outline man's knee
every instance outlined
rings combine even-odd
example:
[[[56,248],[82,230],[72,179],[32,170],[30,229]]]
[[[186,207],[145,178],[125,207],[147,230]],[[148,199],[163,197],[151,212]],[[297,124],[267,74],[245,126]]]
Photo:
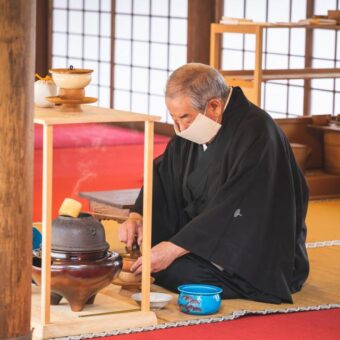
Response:
[[[155,283],[164,287],[172,291],[177,292],[177,287],[182,284],[191,283],[204,283],[209,281],[213,278],[211,273],[206,266],[203,265],[194,259],[192,255],[188,254],[177,259],[166,269],[160,272],[152,274],[155,278]]]

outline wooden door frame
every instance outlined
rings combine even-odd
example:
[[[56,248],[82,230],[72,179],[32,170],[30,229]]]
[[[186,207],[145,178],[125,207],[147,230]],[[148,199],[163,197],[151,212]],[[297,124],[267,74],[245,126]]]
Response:
[[[42,76],[45,76],[51,66],[52,32],[51,16],[52,16],[52,0],[37,0],[36,3],[36,51],[35,72]]]
[[[188,0],[188,34],[187,39],[188,43],[187,48],[187,62],[200,62],[209,65],[210,63],[210,27],[211,23],[218,23],[223,14],[224,0]]]

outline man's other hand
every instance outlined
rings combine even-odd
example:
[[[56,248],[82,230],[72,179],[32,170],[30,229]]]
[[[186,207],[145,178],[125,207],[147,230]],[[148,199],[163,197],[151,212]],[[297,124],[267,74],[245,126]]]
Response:
[[[190,252],[189,251],[170,242],[162,242],[154,246],[151,250],[151,272],[158,272],[167,268],[175,259]],[[139,257],[136,261],[131,268],[131,271],[136,275],[142,273],[142,257]]]
[[[119,228],[118,235],[120,241],[126,243],[127,248],[131,250],[135,236],[137,235],[137,239],[138,245],[140,245],[142,241],[142,237],[143,219],[142,215],[133,212],[129,214],[129,218],[123,223],[121,224]]]

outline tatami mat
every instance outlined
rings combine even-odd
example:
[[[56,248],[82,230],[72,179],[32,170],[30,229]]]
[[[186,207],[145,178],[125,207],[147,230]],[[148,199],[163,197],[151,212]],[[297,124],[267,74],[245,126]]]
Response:
[[[331,304],[340,304],[340,247],[325,247],[309,249],[308,252],[310,258],[311,270],[308,280],[301,291],[293,295],[294,304],[284,304],[276,305],[238,299],[228,300],[224,300],[219,313],[212,316],[216,318],[234,313],[236,311],[245,311],[249,312],[256,311],[263,311],[272,312],[285,311],[290,309],[303,310],[307,307]],[[190,315],[181,313],[177,304],[177,294],[173,294],[158,286],[152,285],[152,291],[163,292],[169,293],[173,295],[173,301],[164,309],[156,311],[159,323],[174,322],[186,320],[193,320],[199,318],[211,318],[211,315],[203,317]],[[137,290],[118,289],[118,290],[112,288],[104,292],[108,295],[114,294],[119,294],[125,302],[129,303],[129,296]],[[138,306],[130,298],[131,308]]]
[[[283,313],[334,308],[340,308],[340,246],[323,246],[308,248],[310,262],[310,275],[302,290],[293,295],[294,304],[282,304],[278,305],[261,303],[238,299],[223,301],[219,313],[212,315],[200,317],[181,313],[177,304],[177,295],[169,292],[160,287],[152,285],[152,291],[163,291],[173,295],[173,301],[164,309],[157,311],[158,325],[150,327],[129,330],[129,332],[157,329],[229,320],[248,314],[260,314]],[[320,201],[310,202],[307,220],[308,230],[308,244],[325,241],[340,240],[340,200],[334,201]],[[130,297],[136,290],[123,289],[119,286],[111,285],[103,290],[101,295],[119,300],[123,309],[132,309],[139,307]],[[111,222],[105,225],[109,240],[114,240],[116,233],[117,225]],[[102,334],[92,334],[92,336],[102,336],[120,334],[122,331],[115,330]],[[88,334],[76,338],[87,338]],[[106,312],[111,308],[106,307]],[[122,244],[116,243],[117,246]]]
[[[328,201],[310,201],[309,203],[306,221],[307,227],[307,242],[316,242],[334,240],[340,240],[340,200],[332,200]]]
[[[301,292],[299,292],[293,295],[294,303],[277,305],[261,303],[239,299],[223,301],[220,313],[214,315],[214,317],[219,317],[234,313],[236,311],[284,311],[298,309],[302,310],[312,306],[316,307],[323,305],[340,305],[340,246],[323,247],[309,248],[308,251],[310,262],[310,274],[308,279]],[[340,200],[332,201],[316,201],[310,202],[307,216],[308,234],[307,243],[334,240],[340,240]],[[174,296],[171,304],[165,309],[156,312],[158,318],[160,323],[197,319],[198,317],[181,313],[177,304],[177,294],[171,294]],[[122,289],[119,294],[125,297],[126,302],[133,291]],[[169,292],[159,287],[153,285],[151,290],[158,291]],[[132,306],[136,306],[132,300]],[[211,318],[210,315],[205,318]]]

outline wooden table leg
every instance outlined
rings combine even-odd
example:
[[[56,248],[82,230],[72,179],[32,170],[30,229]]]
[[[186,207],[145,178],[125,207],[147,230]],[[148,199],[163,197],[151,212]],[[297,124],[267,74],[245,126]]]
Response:
[[[44,326],[50,322],[50,302],[51,280],[51,268],[50,264],[51,260],[51,232],[52,210],[52,178],[53,156],[53,126],[44,124],[43,129],[43,182],[42,205],[42,261],[41,268],[42,272],[41,281],[41,321]]]
[[[153,150],[154,128],[154,122],[149,121],[145,121],[145,129],[144,133],[145,137],[144,146],[144,185],[143,208],[143,235],[142,254],[143,252],[142,261],[142,299],[141,310],[145,312],[150,310],[150,257],[151,241],[152,219],[152,194],[153,162]]]

